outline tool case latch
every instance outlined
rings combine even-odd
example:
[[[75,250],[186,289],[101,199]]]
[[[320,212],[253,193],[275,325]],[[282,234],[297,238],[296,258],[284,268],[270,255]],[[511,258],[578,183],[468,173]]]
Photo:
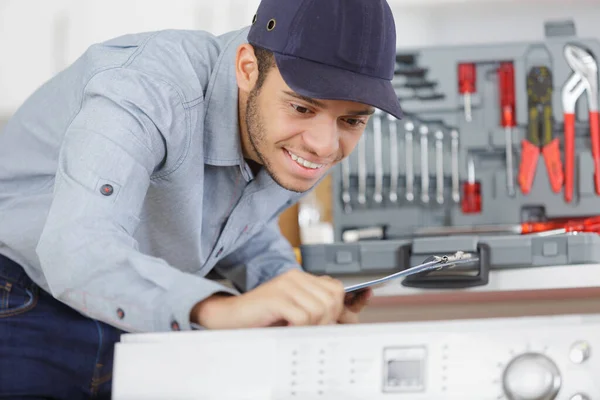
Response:
[[[549,21],[544,23],[545,34],[546,38],[559,37],[563,37],[576,36],[576,31],[575,24],[573,20],[559,20],[557,21]]]
[[[487,285],[489,281],[490,261],[491,252],[488,245],[483,243],[477,243],[477,252],[479,257],[479,261],[477,271],[470,271],[469,275],[456,270],[448,269],[438,274],[436,271],[422,273],[409,276],[402,281],[402,285],[406,287],[429,289],[453,289],[464,288]],[[408,244],[401,249],[401,253],[403,258],[403,265],[411,265],[410,261],[412,254],[412,245]]]

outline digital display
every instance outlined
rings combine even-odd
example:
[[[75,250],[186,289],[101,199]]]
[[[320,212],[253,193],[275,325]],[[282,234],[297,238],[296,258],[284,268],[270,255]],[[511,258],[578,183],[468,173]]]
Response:
[[[423,391],[425,387],[425,375],[424,377],[426,351],[424,347],[405,347],[403,348],[386,348],[384,351],[384,377],[383,388],[385,392],[410,392]]]

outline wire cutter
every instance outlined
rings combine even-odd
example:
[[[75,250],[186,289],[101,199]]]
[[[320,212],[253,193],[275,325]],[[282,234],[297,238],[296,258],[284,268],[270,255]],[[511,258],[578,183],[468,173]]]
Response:
[[[545,66],[536,66],[531,68],[527,76],[528,110],[529,121],[527,139],[522,141],[522,157],[519,170],[519,182],[522,192],[527,195],[530,191],[534,178],[541,147],[552,190],[557,194],[561,189],[564,178],[558,138],[553,138],[553,123],[552,102],[553,82],[551,70]]]
[[[565,46],[564,53],[567,62],[574,72],[562,89],[562,98],[564,117],[565,151],[565,201],[570,202],[573,196],[574,163],[575,151],[575,105],[580,96],[586,91],[589,111],[589,119],[591,142],[591,149],[594,165],[594,180],[596,193],[600,195],[600,120],[598,110],[598,69],[596,61],[590,53],[582,48],[575,45],[570,44]]]

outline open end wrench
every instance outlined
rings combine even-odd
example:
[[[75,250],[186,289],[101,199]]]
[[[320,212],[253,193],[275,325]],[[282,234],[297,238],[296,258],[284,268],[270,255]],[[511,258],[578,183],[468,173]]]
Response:
[[[397,192],[398,180],[398,164],[397,123],[397,119],[392,115],[388,113],[389,131],[390,155],[390,185],[389,200],[393,203],[397,202],[398,196]]]
[[[406,121],[404,126],[405,130],[405,147],[406,179],[406,200],[410,202],[414,201],[414,172],[413,149],[413,133],[415,128],[414,123],[410,121]]]
[[[344,204],[344,211],[347,213],[351,212],[352,208],[351,207],[350,184],[350,164],[349,157],[345,157],[342,161],[342,200]]]
[[[568,202],[572,199],[574,166],[575,112],[575,104],[584,91],[587,91],[592,156],[594,161],[594,180],[596,193],[600,195],[600,119],[598,111],[598,67],[596,61],[586,50],[574,45],[565,45],[564,54],[567,62],[574,72],[563,88],[562,95],[565,126],[565,197]]]
[[[450,133],[451,139],[451,158],[452,180],[452,198],[455,203],[459,203],[460,199],[459,176],[459,159],[458,154],[459,142],[458,144],[459,136],[457,129],[452,129]]]
[[[381,203],[383,199],[382,191],[383,185],[383,172],[382,149],[382,112],[377,109],[373,117],[374,149],[375,177],[375,187],[373,197],[374,203]]]
[[[366,150],[365,139],[366,135],[363,134],[360,139],[358,145],[358,193],[357,200],[359,204],[364,205],[366,202],[366,173],[367,175],[366,166]]]
[[[429,130],[426,125],[421,125],[419,128],[420,137],[421,155],[421,201],[424,203],[429,203],[429,175],[428,144],[428,138]]]
[[[444,178],[443,163],[444,165],[443,156],[443,139],[444,135],[442,130],[437,130],[435,134],[435,138],[436,142],[435,146],[436,148],[436,200],[438,204],[444,204]]]

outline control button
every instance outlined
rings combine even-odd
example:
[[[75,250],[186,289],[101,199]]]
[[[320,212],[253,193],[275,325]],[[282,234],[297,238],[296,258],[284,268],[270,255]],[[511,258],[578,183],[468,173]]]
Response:
[[[589,343],[583,341],[579,341],[574,343],[571,347],[570,354],[569,356],[571,361],[576,364],[580,364],[584,362],[589,358],[591,350]]]
[[[112,195],[114,191],[114,189],[112,185],[108,184],[105,184],[101,186],[100,191],[103,195],[108,196]]]
[[[120,308],[118,308],[117,311],[117,315],[119,319],[123,319],[125,315],[124,311]]]
[[[572,400],[591,400],[590,397],[585,394],[579,393],[574,395],[569,399]]]
[[[504,372],[503,381],[504,390],[506,395],[509,400],[550,400],[555,398],[561,386],[561,378],[559,370],[553,361],[543,354],[535,353],[524,353],[514,358],[507,366]]]

